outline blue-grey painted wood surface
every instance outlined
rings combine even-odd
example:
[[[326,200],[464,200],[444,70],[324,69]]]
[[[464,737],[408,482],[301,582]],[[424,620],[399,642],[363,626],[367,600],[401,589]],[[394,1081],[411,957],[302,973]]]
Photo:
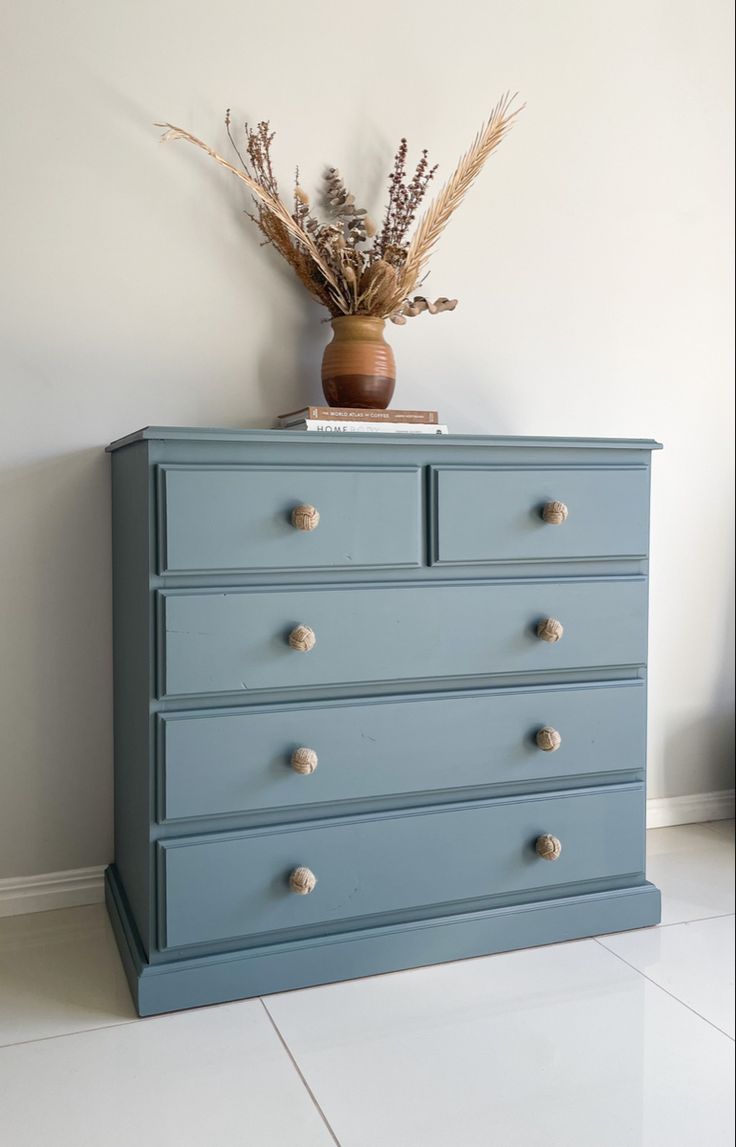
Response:
[[[418,793],[557,780],[568,782],[574,775],[597,776],[608,772],[643,771],[647,706],[644,684],[633,684],[485,692],[480,695],[337,705],[272,706],[259,710],[211,711],[194,716],[189,713],[161,715],[162,816],[171,820]],[[312,774],[299,774],[290,765],[292,753],[303,745],[318,754],[318,766]],[[563,739],[555,752],[541,751],[534,737],[542,726],[553,726]]]
[[[540,799],[523,798],[350,818],[338,823],[332,821],[182,841],[169,841],[160,846],[164,860],[166,944],[175,947],[379,915],[418,907],[481,900],[495,895],[644,872],[644,843],[640,825],[644,786],[635,785],[601,791],[553,794]],[[303,896],[289,891],[289,874],[303,864],[319,878],[313,893]],[[546,861],[535,853],[536,839],[549,832],[562,841],[562,853],[557,861]]]
[[[333,684],[440,677],[464,677],[605,665],[638,665],[645,661],[646,582],[641,578],[603,580],[424,586],[419,593],[413,586],[235,592],[162,593],[162,696],[239,692]],[[308,654],[291,649],[288,638],[292,630],[303,623],[316,633],[317,644]],[[535,632],[539,621],[551,617],[562,621],[565,635],[556,643],[541,641]]]
[[[201,443],[218,447],[231,442],[252,446],[258,444],[266,445],[268,451],[285,442],[290,450],[298,443],[307,443],[311,452],[317,447],[330,449],[333,444],[340,446],[340,439],[349,442],[349,450],[362,446],[374,453],[376,445],[388,443],[393,450],[404,445],[417,446],[416,437],[410,434],[339,434],[253,429],[247,428],[147,426],[114,441],[106,449],[111,452],[139,441],[155,441],[169,444],[183,441],[190,452],[193,445]],[[618,439],[591,437],[455,435],[441,436],[440,444],[444,453],[454,446],[464,448],[477,444],[487,453],[492,449],[517,453],[527,447],[536,450],[552,450],[558,453],[564,449],[616,451],[641,451],[648,453],[661,448],[661,444],[651,439]],[[418,445],[424,449],[431,444],[425,440]]]
[[[113,865],[106,873],[106,901],[124,967],[139,1014],[146,1016],[247,997],[531,946],[547,944],[652,925],[660,920],[660,893],[649,883],[550,899],[357,930],[349,933],[278,943],[203,956],[193,956],[152,964],[144,959]]]
[[[151,761],[152,743],[149,704],[154,685],[152,606],[149,581],[154,541],[153,504],[146,444],[141,443],[112,456],[113,563],[114,776],[114,832],[116,865],[126,889],[129,905],[146,952],[151,950],[154,940],[155,910],[155,876],[150,839],[150,824],[154,811]]]
[[[436,563],[497,562],[518,558],[537,560],[645,555],[648,547],[648,468],[642,464],[632,469],[557,468],[493,469],[436,468],[433,472],[435,499],[436,542],[435,559]],[[545,523],[541,512],[545,504],[556,500],[567,505],[568,518],[560,525]]]
[[[113,496],[115,651],[116,864],[108,872],[108,904],[127,974],[141,1014],[656,922],[660,899],[642,874],[648,495],[651,440],[330,435],[151,427],[113,445]],[[316,892],[304,898],[284,891],[285,867],[293,862],[322,868]],[[531,853],[530,834],[562,828],[568,846],[551,865]],[[287,764],[291,749],[313,741],[321,762],[313,775],[296,775]],[[296,501],[314,503],[323,515],[317,531],[298,533],[288,523]],[[440,847],[445,883],[429,891],[415,859]],[[546,755],[532,745],[536,722],[562,726],[562,748]],[[316,629],[318,645],[307,655],[288,649],[287,632],[300,622]],[[570,517],[560,528],[542,524],[538,511],[544,499],[566,501]],[[533,628],[543,616],[557,616],[566,627],[561,643],[539,643]],[[313,857],[280,855],[286,842],[320,841]],[[355,865],[375,854],[378,880],[365,882]],[[323,871],[338,870],[332,893]],[[491,858],[480,882],[479,856]]]
[[[160,468],[163,516],[161,568],[171,572],[410,566],[421,565],[423,524],[421,472],[418,467],[376,469],[340,467],[246,467],[232,468]],[[297,530],[290,522],[291,511],[300,504],[313,505],[320,513],[319,527],[310,531]]]

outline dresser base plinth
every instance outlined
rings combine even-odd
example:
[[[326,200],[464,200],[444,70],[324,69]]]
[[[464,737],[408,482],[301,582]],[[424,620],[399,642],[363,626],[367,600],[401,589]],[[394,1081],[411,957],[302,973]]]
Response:
[[[146,1016],[355,978],[654,925],[660,921],[660,891],[651,884],[450,916],[235,952],[177,960],[163,964],[147,964],[127,910],[113,866],[106,871],[106,903],[138,1014]]]

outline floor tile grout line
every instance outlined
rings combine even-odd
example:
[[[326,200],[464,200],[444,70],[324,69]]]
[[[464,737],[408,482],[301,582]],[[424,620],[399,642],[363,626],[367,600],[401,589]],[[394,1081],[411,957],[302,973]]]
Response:
[[[733,1043],[734,1038],[712,1021],[704,1016],[693,1007],[631,963],[618,953],[610,948],[595,936],[595,941],[606,951],[617,959],[652,985],[667,995],[674,1001],[682,1006]]]
[[[6,1044],[0,1044],[0,1052],[6,1048],[22,1046],[40,1042],[47,1042],[51,1040],[72,1038],[81,1035],[139,1024],[152,1025],[182,1014],[207,1011],[217,1008],[223,1008],[241,1003],[248,1003],[252,1000],[235,999],[222,1001],[217,1003],[145,1015],[136,1015],[129,1019],[110,1023],[106,1023],[78,1029],[30,1039],[19,1040]]]
[[[665,923],[661,923],[655,926],[658,930],[664,928],[675,927],[683,925],[696,924],[708,922],[714,920],[725,919],[735,916],[734,912],[726,912],[704,917],[697,917],[676,921],[669,921]]]
[[[324,1111],[307,1081],[297,1061],[281,1031],[269,1010],[263,997],[259,998],[264,1010],[278,1038],[322,1120],[336,1147],[342,1147]]]
[[[100,1031],[105,1031],[117,1028],[122,1028],[141,1022],[147,1018],[137,1016],[134,1018],[106,1024],[97,1025],[87,1028],[82,1028],[71,1031],[59,1032],[55,1034],[27,1039],[16,1040],[9,1043],[0,1043],[0,1052],[12,1048],[43,1042],[48,1042],[54,1040],[65,1039]],[[159,1017],[149,1017],[154,1019]]]

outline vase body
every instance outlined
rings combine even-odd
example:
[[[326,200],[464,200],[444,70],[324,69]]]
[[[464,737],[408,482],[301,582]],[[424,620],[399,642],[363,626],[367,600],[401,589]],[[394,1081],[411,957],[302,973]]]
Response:
[[[369,409],[386,409],[390,402],[395,388],[395,362],[392,350],[383,337],[384,319],[358,315],[347,315],[332,320],[333,338],[325,350],[322,363],[322,383],[324,395],[329,405]]]

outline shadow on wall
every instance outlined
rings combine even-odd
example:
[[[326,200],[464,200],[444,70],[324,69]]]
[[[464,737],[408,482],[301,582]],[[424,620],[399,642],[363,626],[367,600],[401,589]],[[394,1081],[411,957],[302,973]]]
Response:
[[[665,767],[667,795],[689,795],[695,792],[718,792],[734,789],[734,688],[733,665],[734,631],[733,592],[718,613],[723,619],[720,665],[707,716],[699,716],[688,721],[685,714],[681,725],[665,739]],[[692,671],[697,674],[697,663]]]
[[[0,476],[0,529],[4,543],[0,558],[0,597],[3,607],[3,654],[0,667],[0,873],[5,877],[106,863],[112,852],[112,712],[109,459],[101,449],[88,449],[1,471]]]
[[[218,249],[238,284],[258,283],[257,293],[267,292],[269,304],[262,312],[257,332],[248,329],[249,315],[244,312],[242,345],[243,379],[243,409],[248,405],[257,413],[249,419],[245,413],[241,426],[271,428],[277,415],[311,404],[323,403],[320,370],[323,351],[332,336],[327,310],[314,299],[299,281],[294,271],[271,245],[264,243],[264,237],[247,215],[253,206],[244,186],[233,178],[223,178],[223,172],[180,145],[179,152],[172,148],[171,159],[177,158],[194,170],[211,200],[205,216],[210,222],[215,218],[211,213],[223,210],[230,218],[236,242],[218,240]],[[249,365],[250,348],[257,348]]]
[[[290,308],[287,316],[280,318],[275,313],[271,325],[270,336],[259,342],[260,349],[249,389],[249,400],[253,401],[255,391],[257,396],[255,404],[258,408],[272,411],[271,415],[259,423],[268,428],[273,427],[275,416],[313,404],[324,404],[325,400],[321,387],[321,361],[324,348],[330,340],[332,333],[330,325],[322,321],[327,315],[325,309],[312,302],[303,289],[298,302]]]
[[[732,714],[714,711],[712,715],[685,723],[675,732],[665,739],[665,765],[667,796],[689,796],[695,793],[723,792],[734,788],[734,730]]]

